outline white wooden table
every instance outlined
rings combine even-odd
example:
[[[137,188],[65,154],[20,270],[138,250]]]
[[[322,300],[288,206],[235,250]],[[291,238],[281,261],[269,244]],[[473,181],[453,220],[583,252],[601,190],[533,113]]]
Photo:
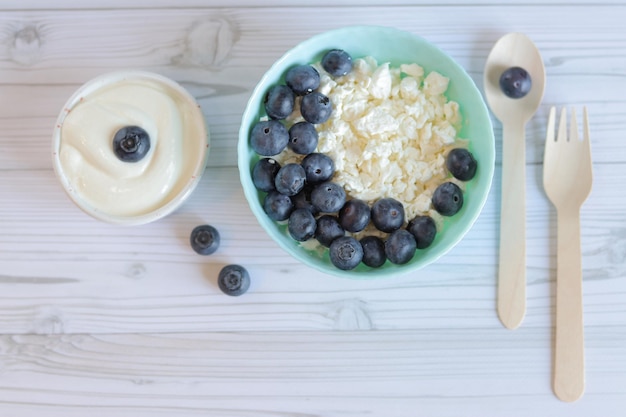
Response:
[[[14,0],[0,4],[0,415],[4,417],[145,416],[507,416],[621,416],[626,406],[626,210],[626,4],[622,1],[553,1],[549,6],[538,0],[504,3],[493,0],[427,2],[350,0],[345,2],[273,0],[257,4],[251,0],[118,0],[86,2],[82,8],[72,1]],[[237,131],[248,95],[265,70],[289,48],[319,32],[351,24],[390,25],[422,35],[461,62],[482,90],[482,70],[493,43],[506,32],[524,31],[540,48],[547,70],[547,88],[541,109],[527,127],[527,240],[528,312],[520,329],[504,330],[497,317],[495,306],[499,214],[501,125],[494,119],[497,153],[496,175],[485,210],[467,237],[439,262],[416,273],[385,280],[362,282],[326,276],[297,263],[272,242],[256,222],[244,200],[236,165]],[[82,213],[68,199],[53,175],[50,153],[52,127],[62,104],[80,84],[103,72],[127,68],[155,71],[179,81],[199,100],[211,129],[212,147],[206,173],[191,199],[172,216],[145,226],[126,228],[103,224]],[[584,397],[575,403],[561,403],[551,391],[554,326],[555,214],[542,189],[542,162],[547,114],[551,105],[590,109],[595,186],[582,211],[582,238],[587,387]],[[253,279],[250,291],[242,297],[225,297],[216,286],[217,271],[227,262],[246,265]],[[215,225],[222,234],[222,248],[210,258],[197,255],[187,246],[190,229],[203,222]]]

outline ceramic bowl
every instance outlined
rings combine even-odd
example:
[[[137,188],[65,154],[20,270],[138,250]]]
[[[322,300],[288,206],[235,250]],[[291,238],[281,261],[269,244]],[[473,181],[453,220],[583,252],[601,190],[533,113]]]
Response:
[[[435,261],[452,249],[468,232],[481,212],[490,190],[494,170],[495,150],[493,130],[487,108],[480,92],[467,72],[452,58],[436,46],[415,34],[387,27],[366,26],[344,28],[323,33],[306,40],[284,54],[262,77],[254,89],[245,109],[240,127],[238,147],[238,162],[241,181],[246,198],[254,215],[271,238],[296,259],[309,266],[329,274],[356,279],[384,278],[416,270]],[[409,263],[399,265],[388,262],[378,268],[371,268],[361,264],[355,268],[347,271],[336,268],[330,261],[327,250],[304,245],[292,239],[287,230],[286,222],[276,222],[270,219],[263,210],[264,193],[255,188],[251,176],[252,167],[261,157],[251,149],[249,139],[252,127],[262,118],[266,116],[263,103],[266,92],[273,85],[283,83],[286,70],[295,65],[319,62],[326,51],[334,48],[346,50],[354,59],[371,55],[380,63],[389,62],[391,66],[416,63],[423,67],[426,73],[436,71],[451,79],[446,94],[448,99],[458,102],[463,121],[458,136],[470,139],[469,148],[478,163],[477,175],[466,184],[463,207],[456,215],[445,218],[442,228],[431,246],[423,250],[419,249]]]
[[[69,98],[58,116],[53,134],[52,155],[54,171],[63,188],[72,201],[86,213],[99,220],[117,225],[139,225],[157,220],[173,212],[187,199],[197,185],[205,169],[209,150],[209,131],[200,107],[188,91],[171,79],[155,73],[140,71],[125,71],[104,74],[85,83]],[[135,125],[144,128],[151,137],[151,147],[144,158],[136,162],[125,162],[115,156],[112,143],[116,132],[123,127]]]

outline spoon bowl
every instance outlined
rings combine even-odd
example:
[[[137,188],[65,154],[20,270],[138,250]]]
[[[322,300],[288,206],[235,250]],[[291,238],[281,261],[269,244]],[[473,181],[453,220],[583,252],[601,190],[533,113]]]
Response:
[[[542,100],[545,87],[545,71],[542,59],[536,47],[528,37],[521,33],[509,33],[498,40],[489,54],[485,68],[484,90],[487,101],[493,113],[504,124],[509,123],[526,123],[534,115]],[[507,97],[501,90],[499,86],[499,80],[502,73],[507,69],[515,66],[522,67],[530,74],[532,86],[530,92],[522,98],[514,99]]]
[[[509,33],[498,40],[492,49],[487,59],[484,72],[484,90],[486,99],[494,115],[499,119],[503,126],[502,159],[502,180],[498,290],[498,315],[504,326],[511,329],[517,328],[521,323],[526,311],[525,237],[525,125],[535,113],[541,103],[545,87],[545,71],[541,55],[530,39],[521,33]],[[499,80],[502,73],[510,67],[522,67],[529,73],[531,80],[531,89],[523,98],[509,98],[500,88]]]

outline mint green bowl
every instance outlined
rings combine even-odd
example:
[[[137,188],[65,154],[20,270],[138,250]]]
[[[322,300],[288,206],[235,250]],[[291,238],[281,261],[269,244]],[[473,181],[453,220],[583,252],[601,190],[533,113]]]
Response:
[[[487,108],[480,92],[466,71],[449,56],[438,48],[419,36],[392,28],[372,26],[354,26],[326,32],[308,39],[289,51],[271,66],[254,89],[243,115],[239,133],[238,152],[238,164],[244,193],[252,211],[263,228],[284,250],[303,263],[320,271],[338,276],[356,279],[382,278],[417,270],[435,261],[452,249],[468,232],[480,214],[490,190],[494,170],[495,150],[493,130]],[[249,134],[255,123],[264,115],[263,98],[269,87],[278,83],[284,83],[283,74],[293,65],[318,62],[326,51],[334,48],[344,49],[355,59],[369,55],[377,59],[379,63],[388,62],[394,67],[404,63],[416,63],[422,66],[426,73],[436,71],[450,79],[446,97],[459,103],[463,123],[459,135],[470,140],[469,148],[478,162],[477,174],[467,185],[464,195],[464,205],[460,212],[446,219],[443,228],[429,248],[417,251],[412,260],[405,265],[396,265],[387,261],[381,268],[371,268],[362,264],[353,270],[345,271],[338,269],[329,261],[328,250],[307,250],[289,236],[285,222],[280,224],[269,219],[263,210],[262,204],[265,194],[254,187],[251,177],[252,166],[261,158],[249,147]]]

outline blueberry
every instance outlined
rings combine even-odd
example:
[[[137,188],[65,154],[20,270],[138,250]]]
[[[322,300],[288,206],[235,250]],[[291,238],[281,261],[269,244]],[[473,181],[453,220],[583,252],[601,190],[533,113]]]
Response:
[[[281,166],[276,160],[269,158],[263,158],[258,161],[253,168],[252,173],[252,180],[255,187],[259,190],[267,192],[275,189],[275,178]]]
[[[275,186],[277,191],[288,196],[294,196],[302,190],[305,184],[306,175],[304,169],[300,164],[294,163],[290,163],[281,167],[275,178]]]
[[[199,225],[193,229],[190,235],[190,245],[195,252],[202,255],[209,255],[215,252],[218,248],[220,244],[220,236],[218,230],[209,225]]]
[[[325,154],[319,153],[311,153],[302,160],[301,164],[305,170],[307,183],[315,184],[330,180],[333,176],[335,172],[335,165],[333,160]]]
[[[149,135],[143,128],[136,126],[127,126],[118,130],[115,134],[113,140],[113,150],[116,156],[121,160],[125,162],[136,162],[142,159],[147,154],[150,149],[151,144]]]
[[[378,200],[372,205],[371,212],[371,219],[377,229],[388,233],[400,228],[404,224],[405,216],[404,208],[402,203],[392,198],[383,198]]]
[[[384,241],[380,238],[376,236],[366,236],[360,240],[363,250],[363,257],[362,262],[366,265],[373,268],[377,268],[383,265],[386,261],[387,257],[385,253],[385,246]]]
[[[315,216],[319,215],[319,211],[311,202],[311,197],[312,187],[305,184],[304,188],[296,195],[291,197],[293,204],[295,209],[303,208],[308,210]]]
[[[309,210],[303,208],[294,210],[291,214],[288,221],[288,229],[289,233],[294,240],[301,242],[311,239],[315,234],[317,223],[315,218]]]
[[[291,88],[296,95],[306,95],[312,92],[318,88],[320,84],[320,76],[317,70],[310,65],[300,65],[289,68],[285,75],[286,84]]]
[[[248,271],[244,267],[234,264],[223,266],[219,273],[218,278],[218,285],[221,291],[230,296],[238,296],[244,293],[249,289],[250,283],[250,279]]]
[[[298,154],[307,155],[311,153],[316,149],[318,142],[318,132],[313,124],[306,122],[298,122],[291,126],[288,132],[289,134],[289,140],[288,147],[294,152]]]
[[[263,204],[263,209],[270,219],[277,221],[287,220],[293,209],[293,204],[289,196],[284,195],[274,189],[265,196]]]
[[[293,112],[295,100],[295,96],[292,89],[285,85],[275,85],[268,90],[265,96],[264,102],[264,106],[267,114],[270,118],[279,120],[288,117]]]
[[[362,200],[358,199],[353,199],[346,202],[339,212],[338,218],[341,225],[346,231],[355,233],[361,231],[369,224],[370,218],[370,208],[368,204]]]
[[[415,254],[416,248],[416,241],[413,235],[405,229],[397,229],[389,235],[385,243],[385,253],[390,262],[397,264],[405,264],[409,262]]]
[[[417,216],[408,223],[407,229],[414,237],[416,241],[416,245],[417,249],[424,249],[430,246],[434,240],[437,232],[436,225],[433,219],[429,216],[424,215],[422,216]]]
[[[329,98],[323,94],[318,92],[314,92],[303,97],[301,101],[300,109],[302,117],[307,121],[313,124],[320,124],[326,122],[329,118],[332,112],[332,104]]]
[[[334,266],[343,270],[350,270],[355,268],[362,261],[363,255],[363,249],[360,243],[354,237],[348,236],[343,236],[332,241],[329,250],[330,259]]]
[[[469,151],[463,148],[454,148],[447,154],[446,163],[447,168],[454,177],[462,181],[470,181],[475,175],[477,167],[477,162]]]
[[[346,75],[352,68],[352,59],[350,55],[343,50],[337,49],[332,49],[327,52],[323,57],[321,61],[322,66],[326,72],[335,77]]]
[[[344,189],[338,184],[331,182],[325,182],[316,186],[311,193],[311,202],[320,212],[327,213],[333,213],[339,211],[346,201],[346,195]]]
[[[255,152],[264,156],[270,156],[277,155],[285,149],[289,140],[289,135],[287,130],[281,122],[274,120],[269,120],[267,121],[260,121],[252,128],[250,139],[251,145]]]
[[[532,83],[530,75],[526,70],[520,67],[510,67],[501,74],[499,81],[500,88],[507,97],[515,99],[521,98],[527,95],[531,88]]]
[[[344,230],[339,223],[338,219],[334,216],[326,214],[321,216],[317,219],[317,228],[315,233],[315,237],[322,246],[329,247],[334,240],[345,235],[345,231]]]
[[[433,194],[432,201],[435,210],[444,216],[451,216],[457,213],[463,207],[463,195],[461,189],[455,184],[451,182],[446,182],[439,185]]]

